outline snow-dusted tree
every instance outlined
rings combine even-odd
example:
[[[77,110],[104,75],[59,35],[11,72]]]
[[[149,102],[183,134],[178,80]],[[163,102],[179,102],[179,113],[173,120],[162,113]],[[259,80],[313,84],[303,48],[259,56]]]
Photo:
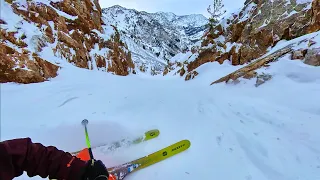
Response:
[[[208,12],[211,16],[209,17],[209,21],[208,25],[211,31],[218,23],[219,21],[219,19],[226,11],[227,10],[223,10],[224,4],[223,6],[222,0],[213,0],[213,4],[208,6],[207,10]],[[214,8],[211,8],[212,7]]]

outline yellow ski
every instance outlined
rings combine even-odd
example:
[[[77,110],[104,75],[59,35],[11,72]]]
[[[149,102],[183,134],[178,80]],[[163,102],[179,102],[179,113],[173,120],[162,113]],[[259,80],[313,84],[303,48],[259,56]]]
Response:
[[[123,139],[115,142],[103,144],[98,145],[90,147],[93,149],[100,147],[103,147],[105,153],[107,151],[112,151],[118,148],[125,146],[129,146],[135,144],[136,144],[153,139],[159,136],[160,132],[158,129],[152,129],[154,130],[150,130],[144,133],[145,134],[141,136],[134,139]],[[77,155],[81,150],[79,151],[71,152],[72,155]]]
[[[110,168],[107,170],[117,178],[117,180],[121,180],[123,179],[129,174],[136,171],[162,161],[173,156],[186,150],[191,146],[191,144],[189,140],[183,140],[179,142],[178,142],[158,151],[133,161],[126,163],[122,165]]]

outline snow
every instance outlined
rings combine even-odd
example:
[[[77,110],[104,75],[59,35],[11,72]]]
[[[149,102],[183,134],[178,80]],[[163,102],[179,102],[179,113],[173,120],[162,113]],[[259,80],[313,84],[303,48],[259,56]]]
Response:
[[[242,43],[238,43],[232,42],[233,43],[227,42],[226,44],[226,48],[227,47],[225,51],[228,52],[230,52],[233,46],[234,47],[235,45],[236,49],[236,52],[238,52],[238,51],[242,45]]]
[[[260,29],[268,25],[269,24],[269,20],[267,19],[265,19],[264,22],[258,29]]]
[[[103,27],[102,25],[104,32],[104,34],[103,34],[99,31],[96,29],[94,29],[91,31],[97,33],[99,37],[101,37],[106,40],[110,39],[111,35],[114,34],[114,31],[112,27],[110,26],[104,25]],[[69,33],[71,34],[70,31]]]
[[[253,9],[258,5],[253,2],[248,5],[246,7],[242,12],[243,12],[243,16],[241,18],[240,16],[239,23],[242,22],[246,21],[252,14]]]
[[[1,18],[8,24],[1,24],[1,28],[6,30],[8,32],[16,32],[15,36],[16,38],[21,40],[21,36],[25,35],[25,39],[23,41],[29,46],[25,48],[32,52],[36,52],[35,47],[37,46],[37,42],[39,38],[42,38],[45,25],[41,26],[43,27],[38,28],[35,23],[30,22],[26,21],[20,16],[14,13],[11,6],[6,2],[4,0],[0,0],[1,8]],[[17,51],[21,53],[23,51],[15,45],[8,41],[4,42],[9,46],[17,50]],[[26,1],[21,0],[15,2],[18,3],[20,8],[27,5]],[[52,25],[52,22],[48,24]],[[32,59],[34,58],[29,58]]]
[[[262,57],[268,56],[269,55],[283,48],[287,47],[291,47],[295,50],[297,50],[304,47],[305,49],[309,48],[307,46],[309,38],[310,39],[314,41],[319,43],[316,44],[319,44],[320,42],[320,31],[315,31],[317,32],[310,33],[303,36],[301,36],[292,40],[288,41],[284,40],[279,41],[273,48],[264,55]]]
[[[74,20],[78,18],[78,16],[72,16],[64,12],[57,9],[50,4],[50,2],[56,3],[54,2],[59,2],[62,0],[33,0],[33,3],[37,3],[39,4],[41,3],[46,5],[54,9],[59,15],[64,17],[68,19]],[[19,5],[18,9],[27,10],[26,8],[28,5],[27,0],[17,0],[13,3],[15,3]],[[1,0],[1,4],[4,4],[4,0]],[[6,5],[4,6],[9,6],[7,5],[9,4],[5,3]],[[2,11],[2,6],[1,9]],[[12,11],[11,13],[13,13]],[[1,17],[3,17],[2,15]]]
[[[6,29],[10,31],[13,31],[17,28],[13,25],[19,24],[18,23],[23,20],[22,17],[18,16],[17,14],[13,13],[12,8],[8,3],[3,0],[0,0],[1,8],[1,12],[0,10],[1,15],[1,19],[3,19],[6,23],[11,22],[13,23],[5,24],[1,24],[1,28],[4,29]]]
[[[206,17],[198,14],[179,16],[169,12],[163,12],[149,13],[132,9],[127,9],[120,6],[116,5],[111,7],[103,9],[103,21],[107,24],[111,24],[116,25],[121,35],[121,39],[128,45],[128,49],[133,53],[133,60],[137,65],[138,67],[145,63],[148,67],[148,69],[155,68],[160,70],[164,70],[167,60],[186,49],[190,49],[193,45],[202,43],[200,39],[205,31],[204,25],[209,21]]]
[[[208,23],[208,19],[203,16],[203,15],[198,14],[195,14],[191,15],[186,15],[178,17],[177,19],[172,22],[177,25],[182,26],[188,27],[189,26],[200,27],[206,25]]]
[[[192,55],[192,52],[190,51],[185,52],[187,53],[179,53],[170,59],[170,62],[183,62],[189,60]]]
[[[93,0],[91,0],[92,6],[93,4],[93,9],[94,11],[98,11],[97,7],[96,6],[96,5]]]
[[[320,111],[319,107],[320,75],[319,67],[308,66],[300,61],[291,61],[287,55],[268,68],[259,70],[273,75],[272,79],[258,88],[254,87],[255,80],[245,80],[236,85],[223,83],[209,86],[211,82],[239,68],[231,65],[228,61],[221,65],[217,62],[205,64],[196,69],[200,74],[193,80],[185,82],[178,76],[149,76],[145,75],[115,76],[103,72],[87,70],[65,65],[59,72],[59,76],[44,83],[21,85],[11,83],[1,84],[1,140],[24,137],[31,137],[34,142],[40,142],[46,145],[53,145],[65,151],[74,151],[86,147],[81,121],[86,118],[90,121],[88,129],[92,145],[111,142],[129,136],[133,136],[150,129],[157,128],[161,131],[160,136],[154,140],[127,148],[122,148],[113,152],[93,151],[95,157],[102,160],[108,167],[116,165],[144,156],[183,139],[191,140],[190,149],[176,156],[134,173],[126,178],[127,180],[144,179],[162,180],[165,174],[167,180],[183,179],[188,180],[198,179],[209,180],[214,179],[243,180],[294,180],[298,179],[313,180],[320,178]],[[320,42],[319,36],[310,34],[314,41]],[[25,173],[18,180],[29,179]],[[290,42],[282,42],[283,46]],[[38,176],[30,179],[40,179]]]
[[[307,5],[305,8],[304,7],[302,11],[307,11],[305,10],[311,9],[312,5],[312,0],[295,0],[294,3],[299,4],[307,4]],[[285,5],[286,6],[291,4],[293,2],[290,0],[285,0],[287,1]]]
[[[225,36],[221,35],[219,37],[215,39],[215,42],[222,42],[222,43],[226,41]]]
[[[61,16],[67,18],[65,19],[75,20],[79,17],[77,16],[73,16],[66,13],[57,9],[50,4],[48,3],[47,5],[52,8]]]
[[[139,73],[140,71],[139,67],[143,65],[146,66],[146,73],[150,74],[151,72],[151,68],[155,68],[157,72],[163,72],[164,66],[165,68],[166,63],[163,59],[159,58],[146,49],[146,50],[142,48],[144,47],[139,46],[137,42],[130,38],[125,35],[121,35],[121,40],[127,44],[128,48],[131,52],[131,57],[137,68],[135,69],[139,72],[136,73]],[[154,46],[155,52],[159,52],[159,51],[156,46],[155,48]]]
[[[167,75],[150,76],[146,74],[130,75],[125,77],[112,75],[108,73],[77,68],[62,58],[55,57],[52,48],[56,46],[57,41],[42,49],[39,56],[61,66],[57,77],[43,83],[25,85],[10,83],[1,84],[1,140],[25,137],[31,137],[34,142],[40,142],[46,145],[53,145],[63,150],[71,152],[86,147],[84,133],[80,122],[85,118],[89,120],[89,135],[93,146],[98,144],[112,142],[129,136],[133,136],[150,129],[158,128],[161,132],[159,137],[148,142],[108,153],[95,149],[93,152],[96,159],[100,159],[109,167],[133,160],[151,153],[183,139],[191,140],[191,148],[178,155],[129,175],[126,180],[143,180],[147,179],[158,180],[175,180],[179,179],[188,180],[200,179],[205,180],[315,180],[320,179],[320,135],[319,131],[320,121],[320,68],[305,65],[300,61],[292,61],[288,55],[283,57],[269,67],[257,71],[272,74],[272,79],[256,89],[254,80],[241,80],[239,84],[216,84],[209,87],[210,83],[244,66],[231,66],[227,60],[221,66],[218,62],[206,63],[195,70],[200,74],[193,80],[183,81],[184,77]],[[1,0],[1,15],[9,24],[0,27],[15,31],[21,26],[18,36],[25,32],[27,36],[26,42],[30,42],[31,38],[42,33],[35,25],[22,21],[22,18],[12,13],[11,7]],[[294,43],[294,49],[305,48],[309,42],[303,39],[311,39],[317,43],[313,47],[320,46],[320,32],[315,32],[290,41],[281,41],[269,51],[267,55]],[[165,63],[162,59],[154,58],[151,53],[142,49],[131,39],[120,36],[134,52],[142,52],[132,54],[135,61],[146,59],[161,64]],[[199,55],[188,52],[178,54],[169,61],[174,62],[192,61]],[[113,32],[111,26],[104,26],[104,34],[94,30],[99,36],[108,39]],[[92,59],[96,54],[105,55],[109,49],[101,49],[96,45],[90,53]],[[40,177],[30,178],[25,174],[15,179],[19,180],[40,179]],[[227,43],[227,52],[234,46],[238,48],[241,44]],[[95,60],[89,65],[96,69]],[[55,24],[48,22],[53,29]],[[221,36],[218,41],[225,41]]]
[[[283,15],[286,15],[286,17],[283,17],[283,19],[291,17],[293,15],[298,13],[298,12],[294,10],[292,11],[288,14],[287,10]]]
[[[311,0],[296,0],[296,3],[299,4],[311,3],[313,1]]]
[[[26,21],[20,16],[14,13],[12,9],[11,5],[3,0],[0,0],[1,6],[1,18],[8,24],[2,24],[1,28],[5,29],[8,31],[18,32],[14,35],[18,39],[25,35],[25,39],[22,40],[29,46],[25,48],[30,51],[30,59],[32,59],[32,53],[36,53],[42,58],[48,61],[61,67],[67,67],[71,65],[66,59],[59,51],[55,52],[52,51],[57,47],[58,40],[56,38],[54,43],[50,44],[43,35],[47,25],[41,25],[40,29],[35,23]],[[105,48],[99,49],[98,44],[95,44],[93,49],[90,52],[91,59],[94,61],[88,62],[88,66],[94,70],[98,70],[105,71],[105,68],[98,68],[95,60],[97,55],[102,55],[100,56],[106,57],[109,49]],[[96,34],[106,41],[110,39],[111,35],[115,33],[114,29],[109,25],[103,25],[103,33],[102,33],[95,29],[91,31]],[[61,11],[60,11],[52,6],[51,5],[49,0],[36,0],[32,3],[42,3],[53,8],[60,15],[66,18],[74,20],[78,17],[76,16],[72,16]],[[16,1],[18,8],[26,8],[28,4],[26,0],[20,0]],[[57,35],[57,31],[55,27],[54,22],[50,21],[48,23],[52,30],[55,39]],[[38,43],[41,39],[47,46],[43,47],[41,52],[38,52]],[[15,49],[19,52],[23,50],[10,42],[4,42],[9,46]],[[75,30],[72,30],[68,33],[61,32],[66,36],[70,38],[72,33]],[[75,54],[75,49],[69,48],[71,55]],[[88,34],[85,38],[91,38]],[[55,0],[56,3],[61,0]],[[16,68],[20,68],[17,65]],[[27,69],[28,67],[23,68]]]

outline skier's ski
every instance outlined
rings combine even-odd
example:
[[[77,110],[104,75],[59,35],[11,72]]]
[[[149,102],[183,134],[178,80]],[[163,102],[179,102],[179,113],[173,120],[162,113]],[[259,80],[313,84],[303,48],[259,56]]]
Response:
[[[142,134],[141,136],[134,139],[123,139],[115,142],[103,144],[98,145],[90,147],[93,149],[97,148],[102,147],[103,152],[106,153],[110,151],[116,150],[118,148],[125,146],[129,146],[135,144],[136,144],[153,139],[159,136],[160,132],[158,129],[155,129],[145,132],[143,136]],[[77,155],[80,151],[84,151],[82,150],[74,152],[70,153],[73,155]]]
[[[129,174],[136,171],[154,164],[173,156],[186,150],[190,147],[191,144],[189,140],[183,140],[179,142],[178,142],[158,151],[133,161],[123,164],[119,166],[108,168],[108,171],[112,174],[118,179],[115,180],[121,180],[123,179]]]

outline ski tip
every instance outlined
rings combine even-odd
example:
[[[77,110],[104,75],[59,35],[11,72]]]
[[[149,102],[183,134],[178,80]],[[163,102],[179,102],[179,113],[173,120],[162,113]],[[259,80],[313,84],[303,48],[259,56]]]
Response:
[[[155,138],[159,136],[160,132],[158,129],[152,129],[154,130],[150,130],[145,133],[145,139],[143,140],[149,140]]]
[[[147,134],[151,133],[155,133],[160,134],[160,131],[157,129],[154,129],[147,131],[146,134],[149,133]]]
[[[185,144],[187,150],[191,145],[191,144],[190,140],[186,139],[185,140],[181,140],[180,143]]]

